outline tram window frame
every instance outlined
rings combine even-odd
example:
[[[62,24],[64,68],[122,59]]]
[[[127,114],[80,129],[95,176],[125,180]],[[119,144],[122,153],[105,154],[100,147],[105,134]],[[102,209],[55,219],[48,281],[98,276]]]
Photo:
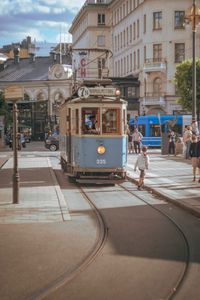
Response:
[[[161,128],[159,124],[150,124],[150,137],[161,137]],[[157,131],[158,135],[156,133]],[[155,130],[156,129],[158,130]]]
[[[79,132],[79,109],[75,109],[75,134],[78,134]]]
[[[96,134],[94,135],[100,134],[100,109],[97,107],[83,107],[81,110],[81,118],[82,126],[81,131],[83,135],[92,134]],[[92,125],[92,123],[91,118],[92,120],[92,118],[95,120]],[[95,128],[91,128],[94,126],[95,126]],[[90,123],[91,122],[91,125]]]
[[[108,135],[106,134],[115,135],[120,135],[120,123],[121,125],[120,118],[120,111],[122,111],[118,108],[113,108],[106,107],[102,108],[102,135]],[[104,115],[110,111],[114,111],[116,112],[115,117],[112,121],[111,119],[111,115],[110,114],[108,118],[104,118]],[[112,116],[113,118],[113,114],[112,112]]]

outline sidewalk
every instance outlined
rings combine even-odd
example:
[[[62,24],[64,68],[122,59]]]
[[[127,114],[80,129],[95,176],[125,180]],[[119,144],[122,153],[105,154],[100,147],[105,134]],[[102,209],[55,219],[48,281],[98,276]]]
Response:
[[[5,155],[0,155],[0,166],[1,170],[0,175],[0,224],[30,223],[39,222],[56,222],[70,220],[70,217],[64,196],[63,196],[49,161],[47,157],[19,157],[18,160],[20,178],[19,199],[19,204],[13,204],[12,194],[13,192],[12,186],[13,166],[13,158]]]
[[[158,152],[152,151],[154,150],[149,150],[150,162],[150,167],[145,178],[145,187],[154,193],[163,197],[167,200],[182,208],[187,210],[198,217],[200,217],[200,183],[192,181],[193,177],[192,172],[191,160],[187,160],[180,156],[172,156],[162,155]],[[139,171],[134,172],[134,166],[137,156],[138,155],[133,154],[129,154],[128,159],[128,177],[136,183],[138,179],[139,175]],[[200,177],[197,174],[197,181]]]
[[[70,219],[67,206],[48,159],[44,157],[33,158],[29,157],[23,157],[19,158],[20,177],[20,204],[16,205],[12,203],[12,173],[13,161],[9,152],[8,156],[0,154],[0,169],[2,164],[0,187],[0,224],[5,223],[22,222],[26,220],[26,222],[51,222]],[[169,201],[189,211],[200,218],[200,183],[191,181],[193,180],[192,171],[191,160],[187,160],[180,156],[173,156],[161,155],[159,150],[149,149],[150,162],[150,166],[145,179],[145,187],[158,195],[160,195]],[[134,172],[134,164],[138,155],[130,154],[128,156],[127,176],[136,184],[140,171]],[[200,178],[197,175],[197,180]],[[7,163],[5,161],[9,159]]]

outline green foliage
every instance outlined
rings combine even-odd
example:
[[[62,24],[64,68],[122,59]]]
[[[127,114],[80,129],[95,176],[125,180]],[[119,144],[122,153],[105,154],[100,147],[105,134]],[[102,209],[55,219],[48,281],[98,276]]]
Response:
[[[187,60],[177,65],[176,69],[175,78],[175,82],[177,94],[181,97],[178,101],[178,103],[182,105],[184,109],[189,110],[187,111],[192,111],[192,62],[191,60]],[[196,60],[196,73],[197,83],[196,82],[197,91],[196,89],[197,95],[197,112],[199,115],[200,109],[200,59]]]
[[[8,107],[8,105],[6,101],[5,100],[3,93],[0,93],[0,115],[5,116],[6,124],[9,125],[11,123],[12,119],[11,113]]]

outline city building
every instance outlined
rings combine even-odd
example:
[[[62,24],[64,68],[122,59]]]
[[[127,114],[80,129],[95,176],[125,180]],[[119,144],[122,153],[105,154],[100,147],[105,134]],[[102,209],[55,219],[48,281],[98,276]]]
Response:
[[[168,114],[185,113],[177,102],[178,98],[175,87],[174,80],[176,65],[187,59],[192,59],[192,30],[191,25],[185,26],[185,17],[192,5],[192,1],[186,0],[179,1],[177,0],[172,1],[156,0],[127,0],[107,1],[87,0],[75,18],[70,31],[73,37],[72,48],[80,47],[88,58],[88,52],[82,48],[92,48],[96,47],[100,48],[98,41],[105,40],[104,47],[109,50],[112,54],[109,58],[109,76],[115,78],[133,78],[138,80],[139,84],[131,88],[127,87],[123,87],[130,90],[125,93],[130,95],[131,91],[139,95],[131,109],[137,110],[136,114]],[[200,36],[197,31],[196,38],[196,55],[200,56]],[[82,68],[81,64],[76,65],[78,59],[74,59],[73,63],[76,68]],[[82,73],[87,77],[89,70]],[[88,60],[83,66],[88,68]],[[139,93],[136,92],[138,87]],[[104,35],[104,39],[100,38]]]
[[[66,51],[57,52],[57,48],[46,57],[37,57],[34,53],[30,53],[29,58],[20,58],[20,51],[15,51],[14,59],[8,59],[6,62],[6,66],[0,73],[0,90],[3,94],[6,87],[13,86],[23,87],[24,97],[17,103],[19,112],[18,117],[19,129],[20,131],[25,128],[29,128],[32,134],[32,138],[37,140],[39,139],[43,139],[46,131],[51,130],[57,126],[59,122],[59,107],[62,102],[71,95],[72,86],[72,79],[71,81],[72,72],[71,63],[70,44],[68,44],[63,47]],[[13,104],[9,104],[11,110]]]

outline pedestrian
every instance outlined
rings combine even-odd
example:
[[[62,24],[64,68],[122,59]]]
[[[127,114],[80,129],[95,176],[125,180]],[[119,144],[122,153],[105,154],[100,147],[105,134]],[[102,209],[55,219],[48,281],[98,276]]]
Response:
[[[149,166],[149,157],[147,153],[147,148],[146,146],[142,146],[142,153],[138,155],[135,165],[134,170],[135,172],[137,169],[138,168],[140,172],[138,184],[138,190],[141,190],[143,185],[144,185],[144,179],[146,174],[146,170],[148,170]]]
[[[175,142],[176,136],[174,131],[170,131],[168,135],[169,141],[168,151],[168,155],[173,154],[171,155],[175,155]]]
[[[198,122],[197,121],[193,121],[191,125],[191,127],[192,133],[198,137],[199,135]]]
[[[179,155],[177,154],[183,155],[183,149],[184,145],[182,137],[178,137],[175,143],[175,156]]]
[[[199,157],[198,159],[197,148],[197,138],[194,134],[192,137],[192,141],[190,145],[189,152],[189,154],[191,158],[193,173],[193,181],[196,181],[196,171],[198,167]]]
[[[193,135],[192,133],[191,126],[187,126],[187,128],[183,134],[183,140],[185,148],[185,158],[188,159],[189,159],[189,152],[190,146],[192,139],[192,135]]]
[[[134,152],[133,149],[133,134],[130,129],[128,125],[127,126],[127,131],[126,131],[128,138],[128,152],[129,154]]]
[[[197,151],[196,149],[197,153],[197,157],[198,159],[197,165],[199,173],[199,178],[198,182],[200,183],[200,138],[198,138],[197,145]]]
[[[140,153],[141,145],[142,140],[143,136],[138,130],[136,127],[133,132],[132,138],[133,136],[133,141],[134,149],[136,154],[139,153]]]

